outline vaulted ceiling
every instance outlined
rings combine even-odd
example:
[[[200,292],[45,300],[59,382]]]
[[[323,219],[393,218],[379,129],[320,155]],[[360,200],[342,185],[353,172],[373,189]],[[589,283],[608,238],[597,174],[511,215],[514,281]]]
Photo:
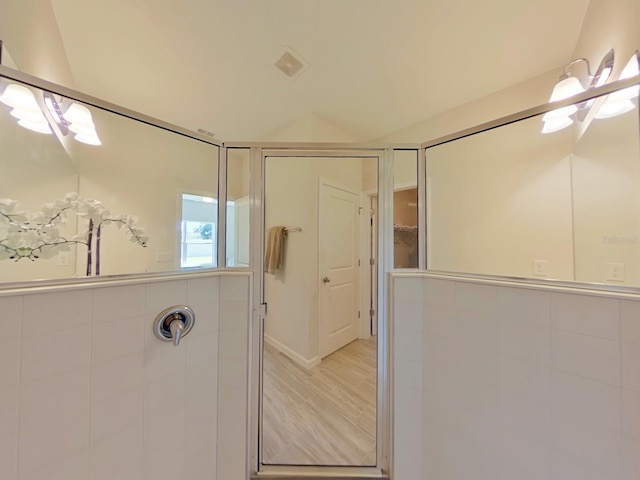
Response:
[[[306,115],[315,114],[341,127],[359,141],[369,141],[402,129],[421,120],[558,67],[571,59],[589,0],[159,0],[50,0],[60,29],[76,89],[194,130],[204,128],[224,140],[257,140]],[[290,47],[308,63],[308,69],[292,81],[271,65],[285,45]]]

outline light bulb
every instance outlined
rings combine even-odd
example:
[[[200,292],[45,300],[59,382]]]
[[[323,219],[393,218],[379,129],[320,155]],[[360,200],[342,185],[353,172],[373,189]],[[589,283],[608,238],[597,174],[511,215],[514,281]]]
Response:
[[[544,121],[544,125],[542,131],[543,134],[556,132],[565,128],[569,126],[573,123],[572,119],[568,117],[562,117],[558,118],[554,118]]]
[[[26,87],[13,83],[8,85],[0,98],[0,102],[1,102],[13,108],[18,108],[24,110],[34,110],[39,108],[34,95],[32,91]]]
[[[640,89],[640,85],[635,85],[616,91],[608,95],[598,111],[595,115],[595,118],[602,119],[610,118],[631,111],[634,107],[632,100],[639,96]],[[631,78],[640,73],[640,60],[638,56],[638,52],[635,52],[625,66],[620,75],[620,80]]]
[[[18,125],[30,130],[40,133],[47,134],[51,134],[53,133],[48,123],[34,122],[27,120],[22,119],[18,121]]]
[[[63,115],[66,120],[73,124],[89,125],[93,126],[93,123],[91,113],[88,108],[83,105],[76,103],[72,103],[67,110]]]
[[[623,114],[632,110],[635,108],[634,104],[628,100],[616,102],[605,102],[600,108],[596,114],[594,118],[600,119],[604,119],[614,117]]]
[[[74,133],[86,136],[96,135],[96,131],[93,125],[82,124],[76,123],[72,123],[67,127]]]
[[[95,132],[91,133],[93,134],[87,134],[79,133],[74,136],[74,139],[82,143],[88,144],[91,145],[101,145],[101,142],[99,138]]]
[[[565,118],[570,116],[577,112],[578,110],[577,106],[573,105],[567,105],[569,106],[559,108],[548,112],[543,116],[543,121],[557,120]]]
[[[553,90],[550,100],[550,102],[554,102],[566,99],[581,93],[585,91],[584,87],[581,84],[578,79],[574,77],[568,76],[557,83]]]

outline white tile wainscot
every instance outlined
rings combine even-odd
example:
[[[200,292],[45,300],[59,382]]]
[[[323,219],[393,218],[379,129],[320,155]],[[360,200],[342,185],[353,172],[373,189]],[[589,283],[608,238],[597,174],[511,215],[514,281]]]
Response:
[[[393,372],[394,376],[394,479],[459,480],[554,480],[579,479],[638,480],[640,476],[640,295],[589,291],[580,289],[410,273],[392,275]]]
[[[5,480],[153,480],[244,479],[245,466],[246,384],[246,346],[237,337],[246,337],[250,310],[250,273],[215,272],[211,273],[49,287],[34,292],[28,289],[12,294],[0,292],[3,337],[0,343],[0,479]],[[178,347],[157,340],[151,330],[156,314],[173,304],[188,304],[196,313],[196,325]],[[231,344],[240,346],[237,352],[229,351]]]

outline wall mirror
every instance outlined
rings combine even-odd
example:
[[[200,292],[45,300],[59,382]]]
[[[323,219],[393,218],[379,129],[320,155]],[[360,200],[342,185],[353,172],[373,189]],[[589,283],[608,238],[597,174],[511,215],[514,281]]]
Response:
[[[602,96],[576,105],[582,115],[568,128],[542,134],[543,121],[540,115],[427,149],[428,200],[427,228],[428,268],[432,270],[598,283],[620,286],[640,286],[640,268],[637,260],[640,253],[640,145],[640,134],[637,86],[627,89],[629,106],[614,116],[604,115],[615,95]]]
[[[0,228],[0,282],[6,282],[178,270],[182,268],[215,267],[217,263],[218,146],[5,78],[0,78]]]
[[[378,340],[369,312],[374,296],[375,272],[368,260],[377,256],[375,249],[377,230],[370,213],[378,192],[378,156],[284,156],[273,155],[265,157],[265,245],[264,301],[268,306],[264,323],[260,455],[262,465],[374,466],[377,460]]]

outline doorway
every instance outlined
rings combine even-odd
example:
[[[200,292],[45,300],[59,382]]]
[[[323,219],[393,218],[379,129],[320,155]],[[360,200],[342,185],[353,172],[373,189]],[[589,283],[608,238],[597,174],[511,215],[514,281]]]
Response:
[[[264,155],[264,220],[265,250],[270,252],[263,262],[270,267],[263,274],[262,299],[267,312],[263,320],[261,422],[259,455],[261,464],[267,466],[283,466],[292,465],[374,467],[378,464],[378,381],[379,337],[371,335],[370,328],[369,216],[365,191],[376,189],[380,156],[369,153],[362,155],[301,154],[297,153]]]

